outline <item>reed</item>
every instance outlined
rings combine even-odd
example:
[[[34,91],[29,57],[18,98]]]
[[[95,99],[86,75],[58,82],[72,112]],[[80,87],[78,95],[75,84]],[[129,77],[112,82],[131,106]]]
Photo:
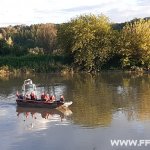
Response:
[[[2,70],[4,70],[4,66],[7,66],[7,70],[11,71],[12,72],[17,72],[18,70],[22,72],[27,72],[29,69],[32,72],[60,72],[67,64],[67,58],[66,60],[65,56],[49,55],[25,55],[27,56],[17,57],[8,56],[4,57],[0,57],[0,67],[2,67],[1,71]]]

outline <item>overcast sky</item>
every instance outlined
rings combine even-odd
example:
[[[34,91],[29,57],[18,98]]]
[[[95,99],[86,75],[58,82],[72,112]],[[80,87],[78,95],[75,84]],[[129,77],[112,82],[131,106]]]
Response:
[[[20,24],[25,24],[27,25],[41,23],[60,23],[70,21],[70,18],[73,18],[82,14],[90,14],[88,13],[97,14],[103,14],[109,17],[110,21],[115,22],[121,22],[128,21],[135,18],[148,17],[150,16],[150,0],[0,0],[0,26],[4,26]]]

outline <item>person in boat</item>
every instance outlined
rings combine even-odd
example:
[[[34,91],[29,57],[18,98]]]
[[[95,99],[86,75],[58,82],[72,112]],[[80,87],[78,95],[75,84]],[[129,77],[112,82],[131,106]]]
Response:
[[[48,93],[47,95],[44,91],[44,93],[42,93],[41,98],[42,101],[48,101],[50,98]]]
[[[37,98],[37,96],[36,96],[34,91],[32,91],[30,95],[31,100],[36,100]]]
[[[26,94],[25,97],[26,100],[31,100],[30,95],[31,94]]]
[[[18,99],[22,99],[22,101],[24,97],[23,96],[23,95],[18,93],[18,92],[17,90],[16,95]]]
[[[45,99],[45,101],[49,101],[50,97],[49,94],[46,94]]]
[[[60,101],[63,102],[65,101],[64,96],[62,94],[60,97]]]
[[[54,102],[56,99],[54,95],[50,96],[50,97],[49,101],[52,102]]]
[[[41,95],[41,99],[43,102],[45,95],[45,93],[42,93]]]

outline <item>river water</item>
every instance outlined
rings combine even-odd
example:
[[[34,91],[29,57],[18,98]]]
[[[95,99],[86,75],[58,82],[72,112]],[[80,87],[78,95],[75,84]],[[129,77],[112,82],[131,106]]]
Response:
[[[57,74],[41,74],[26,76],[10,77],[0,78],[0,150],[75,150],[120,150],[131,149],[136,150],[138,149],[143,150],[150,149],[150,75],[146,74],[142,75],[127,74],[119,72],[104,72],[97,75],[81,74],[68,75],[64,76]],[[31,78],[37,86],[38,94],[44,91],[55,95],[57,100],[62,93],[67,101],[73,101],[73,104],[66,110],[26,108],[17,107],[15,100],[15,94],[17,90],[21,92],[21,88],[23,81],[28,78]],[[138,145],[134,146],[125,145],[121,146],[111,145],[111,140],[115,140],[137,140]]]

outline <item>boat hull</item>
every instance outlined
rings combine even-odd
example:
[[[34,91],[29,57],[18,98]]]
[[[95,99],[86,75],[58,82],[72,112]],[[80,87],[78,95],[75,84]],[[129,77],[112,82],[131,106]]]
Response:
[[[59,107],[64,105],[64,102],[58,101],[52,102],[54,103],[50,103],[43,101],[39,100],[33,101],[35,100],[27,100],[17,99],[16,101],[18,106],[23,107],[27,107],[42,108],[51,108],[51,109]]]

